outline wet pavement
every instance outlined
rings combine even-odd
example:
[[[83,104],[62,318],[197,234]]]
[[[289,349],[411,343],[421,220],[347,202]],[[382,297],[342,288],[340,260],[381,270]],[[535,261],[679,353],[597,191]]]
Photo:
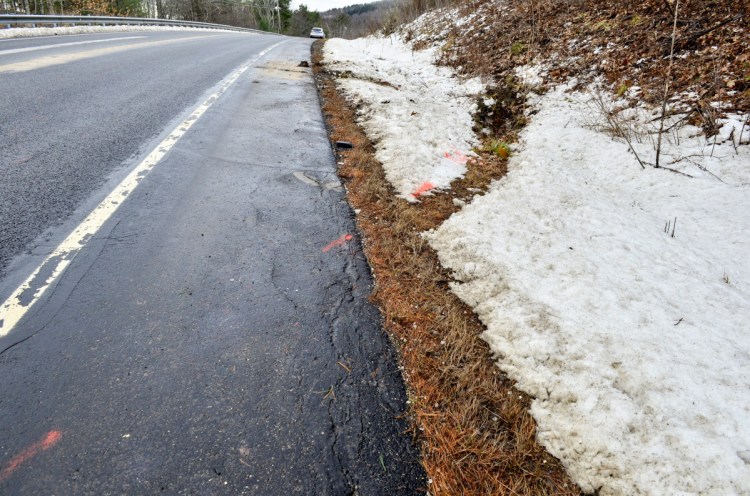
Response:
[[[372,282],[348,206],[338,180],[309,67],[297,67],[300,60],[309,60],[309,40],[288,40],[261,59],[223,95],[140,184],[72,262],[63,275],[10,334],[0,340],[0,494],[316,494],[347,495],[416,494],[426,484],[405,419],[406,399],[400,374],[377,310],[367,300]],[[16,278],[12,273],[0,286],[3,299]]]

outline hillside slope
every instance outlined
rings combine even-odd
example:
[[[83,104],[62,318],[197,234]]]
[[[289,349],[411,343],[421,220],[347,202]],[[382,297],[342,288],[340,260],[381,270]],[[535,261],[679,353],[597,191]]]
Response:
[[[750,316],[750,241],[745,234],[750,227],[750,71],[747,5],[727,2],[580,2],[480,2],[428,12],[393,35],[351,41],[330,40],[325,49],[326,68],[357,110],[357,120],[369,138],[395,198],[394,239],[398,239],[402,221],[418,227],[452,277],[451,290],[475,311],[487,329],[482,334],[502,371],[531,397],[530,410],[538,425],[537,440],[559,459],[583,492],[607,495],[654,494],[750,494],[750,399],[750,343],[745,335]],[[445,475],[446,461],[436,462],[441,437],[433,432],[441,417],[454,415],[458,408],[441,398],[441,408],[415,404],[419,421],[435,439],[425,439],[426,467],[437,484],[434,494],[483,493],[534,494],[533,483],[496,468],[499,485],[469,485],[458,471]],[[483,416],[463,416],[463,426],[504,439],[508,436],[488,426]],[[476,177],[480,170],[494,170],[496,180],[487,190]],[[478,387],[471,391],[491,408],[500,400]],[[414,396],[421,396],[419,373],[406,368]],[[445,455],[460,467],[468,450]],[[466,355],[481,383],[480,358]],[[476,477],[492,478],[491,463],[486,472],[472,471]],[[435,363],[436,374],[458,374]],[[457,392],[448,402],[473,401]],[[507,160],[507,176],[492,163]],[[359,195],[357,181],[349,177],[353,197]],[[411,239],[403,249],[423,253]],[[435,353],[434,344],[422,344],[423,353]],[[389,236],[388,227],[380,226],[376,235]],[[453,72],[429,64],[447,65]]]
[[[721,110],[746,115],[750,106],[750,2],[725,0],[696,1],[650,0],[587,0],[561,1],[541,0],[522,2],[479,0],[455,8],[435,10],[424,15],[417,21],[402,28],[403,36],[417,49],[434,44],[441,45],[439,63],[453,67],[461,74],[473,76],[482,75],[501,81],[517,67],[532,63],[543,66],[550,82],[559,83],[574,78],[585,83],[601,75],[618,96],[628,92],[634,101],[660,104],[664,94],[665,79],[669,79],[669,97],[680,101],[689,113],[686,117],[690,122],[704,125],[710,137],[717,114],[712,105],[721,102]],[[674,49],[674,64],[669,65],[675,12],[677,16]]]

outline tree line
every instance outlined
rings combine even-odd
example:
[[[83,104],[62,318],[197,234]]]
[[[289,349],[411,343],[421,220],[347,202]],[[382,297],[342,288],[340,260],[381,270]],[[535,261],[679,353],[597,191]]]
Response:
[[[323,27],[328,37],[352,38],[368,34],[382,27],[383,20],[396,4],[396,0],[384,0],[367,4],[357,4],[321,13],[302,4],[293,12],[290,7],[291,0],[0,0],[0,14],[73,15],[124,16],[180,20],[214,23],[250,28],[296,36],[308,36],[312,27]]]
[[[128,16],[216,23],[282,33],[287,33],[291,25],[293,13],[290,8],[290,0],[0,0],[0,13],[11,14]]]

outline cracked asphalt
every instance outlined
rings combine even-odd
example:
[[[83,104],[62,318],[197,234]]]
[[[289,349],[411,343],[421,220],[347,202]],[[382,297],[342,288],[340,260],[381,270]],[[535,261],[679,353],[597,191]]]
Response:
[[[0,339],[0,494],[171,494],[346,495],[415,494],[427,486],[417,450],[405,419],[406,397],[395,355],[382,328],[379,313],[368,301],[372,280],[335,167],[310,70],[297,64],[309,58],[310,40],[289,39],[253,64],[208,110],[137,187],[10,334]],[[4,299],[155,142],[154,138],[205,91],[244,59],[282,40],[274,37],[225,35],[155,49],[120,52],[132,65],[99,57],[19,74],[0,74],[13,88],[0,97],[2,109],[23,102],[14,117],[0,113],[2,246],[0,298]],[[113,112],[106,91],[92,93],[89,109],[67,108],[60,102],[40,110],[34,98],[9,100],[19,85],[45,76],[60,82],[62,96],[75,92],[64,84],[109,76],[111,91],[117,106],[143,98],[136,111]],[[150,106],[155,110],[136,137],[126,139],[107,134],[136,128]],[[63,150],[49,143],[39,121],[28,116],[41,115],[55,127],[48,135],[67,143]],[[160,95],[147,81],[173,81],[175,87]],[[217,42],[228,45],[233,57],[217,55]],[[148,90],[135,85],[128,72],[138,73]],[[82,129],[87,130],[86,140],[74,138]]]

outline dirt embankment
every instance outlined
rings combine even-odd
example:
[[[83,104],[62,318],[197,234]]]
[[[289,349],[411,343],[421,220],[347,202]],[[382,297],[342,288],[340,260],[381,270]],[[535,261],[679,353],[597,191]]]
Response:
[[[578,495],[581,491],[570,480],[559,462],[536,442],[536,425],[529,413],[530,398],[518,391],[495,365],[488,346],[480,337],[483,327],[470,308],[461,302],[449,289],[450,274],[441,268],[436,255],[420,233],[437,227],[459,208],[461,198],[467,199],[489,187],[490,182],[506,173],[506,156],[489,149],[467,164],[468,171],[465,178],[454,182],[449,193],[426,196],[417,205],[398,198],[375,157],[373,145],[355,122],[355,109],[336,88],[321,59],[322,43],[315,43],[313,51],[313,62],[324,112],[332,141],[347,141],[353,143],[353,150],[339,152],[339,174],[345,180],[349,202],[357,213],[357,225],[364,239],[365,249],[376,283],[372,299],[382,312],[386,329],[398,350],[409,395],[414,440],[421,444],[424,465],[431,483],[425,490],[434,495],[534,495],[547,494]],[[507,135],[514,133],[518,125],[511,112],[503,125]],[[520,110],[521,105],[508,94],[498,100]]]
[[[419,233],[438,227],[467,200],[487,189],[491,181],[505,175],[509,146],[525,123],[523,90],[513,76],[515,68],[532,63],[542,65],[548,85],[575,78],[583,84],[601,76],[617,96],[630,96],[634,105],[644,101],[658,106],[664,96],[665,82],[669,82],[669,95],[678,97],[689,122],[703,126],[710,137],[721,113],[750,114],[750,2],[682,0],[604,1],[591,0],[510,2],[481,0],[434,12],[401,32],[418,47],[442,43],[441,62],[468,76],[486,76],[491,82],[487,99],[480,101],[475,129],[489,131],[476,159],[469,160],[467,176],[454,182],[449,191],[425,197],[415,205],[397,197],[374,156],[374,146],[355,122],[356,109],[338,92],[321,59],[321,42],[314,45],[313,63],[332,140],[352,141],[354,149],[339,153],[340,174],[345,181],[349,200],[358,213],[356,222],[365,240],[365,249],[377,283],[372,299],[382,310],[386,328],[399,351],[410,396],[414,441],[421,443],[425,467],[432,484],[424,490],[436,495],[483,494],[581,494],[558,460],[549,455],[535,440],[536,426],[529,413],[530,398],[518,392],[496,366],[487,344],[479,337],[484,329],[471,310],[449,291],[450,276],[440,265],[435,254]],[[675,14],[674,62],[669,70]]]
[[[669,97],[671,101],[678,99],[690,108],[690,122],[703,126],[709,137],[715,129],[715,121],[723,111],[747,116],[750,110],[750,2],[727,0],[700,1],[696,0],[575,0],[567,1],[541,0],[522,2],[479,0],[457,6],[457,15],[448,17],[437,11],[430,25],[406,28],[406,39],[414,39],[416,48],[438,41],[443,42],[441,63],[452,66],[462,74],[490,76],[501,82],[517,67],[531,63],[542,64],[552,84],[576,77],[581,83],[602,76],[617,95],[633,94],[633,103],[642,101],[659,105],[664,96],[665,82],[669,81]],[[670,57],[675,14],[674,61],[670,70]],[[454,23],[455,16],[467,22]]]

